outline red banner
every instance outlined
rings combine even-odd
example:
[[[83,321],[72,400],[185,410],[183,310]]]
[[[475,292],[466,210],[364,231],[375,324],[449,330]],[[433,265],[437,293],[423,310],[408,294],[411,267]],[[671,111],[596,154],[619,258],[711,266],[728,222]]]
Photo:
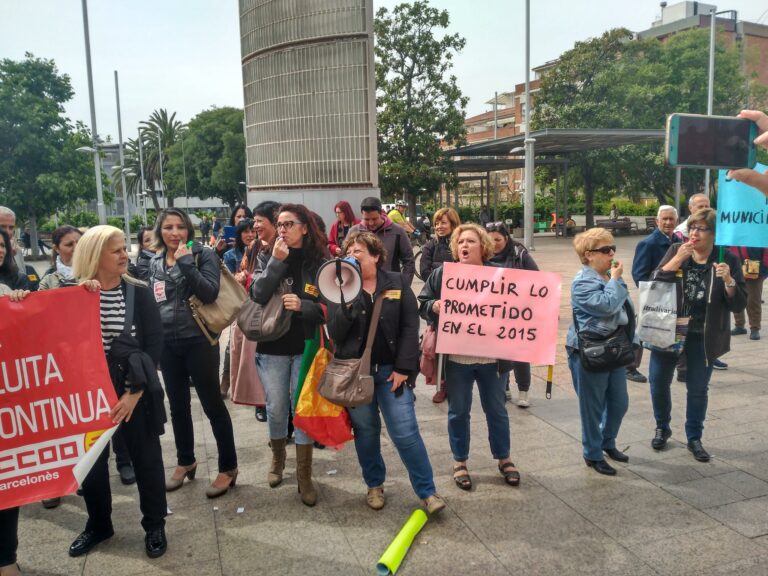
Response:
[[[114,429],[108,413],[117,400],[108,371],[101,338],[98,293],[90,293],[78,286],[30,294],[22,303],[12,303],[8,297],[0,297],[0,510],[73,493]],[[85,457],[98,440],[97,450]]]

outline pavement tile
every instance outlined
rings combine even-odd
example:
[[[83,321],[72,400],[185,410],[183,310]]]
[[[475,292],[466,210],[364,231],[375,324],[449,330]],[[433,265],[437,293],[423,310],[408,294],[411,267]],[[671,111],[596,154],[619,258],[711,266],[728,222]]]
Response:
[[[666,486],[665,490],[671,494],[679,498],[685,502],[699,509],[703,509],[722,505],[740,501],[746,499],[743,495],[717,480],[717,478],[703,478],[677,484]]]
[[[768,535],[768,497],[760,497],[708,509],[706,513],[716,520],[743,535],[751,538],[759,536]]]
[[[736,470],[719,476],[718,475],[717,480],[747,498],[756,498],[762,496],[768,495],[768,483],[740,470]]]
[[[701,530],[681,535],[674,535],[664,539],[628,545],[631,550],[661,574],[673,576],[710,574],[711,569],[717,567],[754,558],[766,560],[766,548],[722,525],[711,529]]]

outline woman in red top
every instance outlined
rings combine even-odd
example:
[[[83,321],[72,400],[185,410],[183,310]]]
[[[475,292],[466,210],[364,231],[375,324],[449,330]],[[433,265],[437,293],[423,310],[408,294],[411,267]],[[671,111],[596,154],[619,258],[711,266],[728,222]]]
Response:
[[[329,241],[328,245],[331,258],[341,256],[341,248],[351,226],[360,223],[360,219],[356,218],[349,202],[341,200],[337,203],[334,208],[337,220],[332,225],[329,235]]]

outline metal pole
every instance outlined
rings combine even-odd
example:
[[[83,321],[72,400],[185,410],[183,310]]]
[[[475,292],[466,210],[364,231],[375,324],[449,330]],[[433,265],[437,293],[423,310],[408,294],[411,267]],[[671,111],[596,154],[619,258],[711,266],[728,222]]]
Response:
[[[106,211],[103,196],[101,173],[101,165],[98,147],[98,141],[93,84],[90,47],[87,5],[87,0],[82,0],[82,5],[86,54],[87,76],[88,84],[91,122],[92,136],[92,142],[95,172],[97,199],[97,211],[100,224],[106,224]]]
[[[681,186],[681,170],[678,166],[675,171],[675,207],[677,211],[678,215],[680,215]]]
[[[497,139],[497,122],[498,100],[498,92],[495,92],[494,107],[494,132],[493,136],[494,140]]]
[[[715,43],[716,21],[716,12],[717,8],[713,7],[710,11],[710,35],[709,58],[708,98],[707,101],[707,115],[711,117],[713,109],[714,78],[715,60]],[[704,191],[708,198],[710,197],[710,170],[705,168]]]
[[[165,206],[160,206],[163,208],[168,206],[167,197],[164,186],[163,167],[163,156],[161,134],[160,130],[158,128],[157,132],[158,144],[158,159],[160,175],[160,185],[162,196],[164,200]]]
[[[126,247],[129,252],[131,251],[131,238],[129,217],[130,213],[128,205],[127,191],[125,175],[125,160],[122,134],[119,89],[118,72],[114,70],[118,127],[119,148],[120,170],[124,216],[124,227],[126,238]]]
[[[185,197],[186,209],[188,213],[189,209],[189,201],[187,187],[186,171],[185,164],[185,157],[184,150],[183,135],[180,134],[182,154],[183,170]]]
[[[525,186],[524,219],[524,244],[530,250],[534,250],[533,232],[534,218],[534,149],[535,139],[530,138],[530,122],[531,118],[530,105],[530,0],[526,0],[525,16],[526,20],[526,30],[525,37],[526,41],[525,58],[525,104],[526,108],[525,115]]]
[[[140,167],[141,179],[140,192],[143,196],[143,213],[144,225],[147,226],[146,199],[146,184],[144,171],[143,164],[143,152],[142,135],[140,127],[138,130],[138,139]]]

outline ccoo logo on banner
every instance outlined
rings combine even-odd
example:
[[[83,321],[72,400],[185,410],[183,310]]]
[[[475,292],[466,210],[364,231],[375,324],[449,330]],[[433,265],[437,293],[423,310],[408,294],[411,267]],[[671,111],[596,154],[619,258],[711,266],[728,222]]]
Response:
[[[102,345],[99,312],[99,295],[76,286],[31,294],[22,303],[13,303],[7,298],[0,298],[0,510],[72,493],[82,481],[115,430],[108,413],[117,400],[110,378]]]

